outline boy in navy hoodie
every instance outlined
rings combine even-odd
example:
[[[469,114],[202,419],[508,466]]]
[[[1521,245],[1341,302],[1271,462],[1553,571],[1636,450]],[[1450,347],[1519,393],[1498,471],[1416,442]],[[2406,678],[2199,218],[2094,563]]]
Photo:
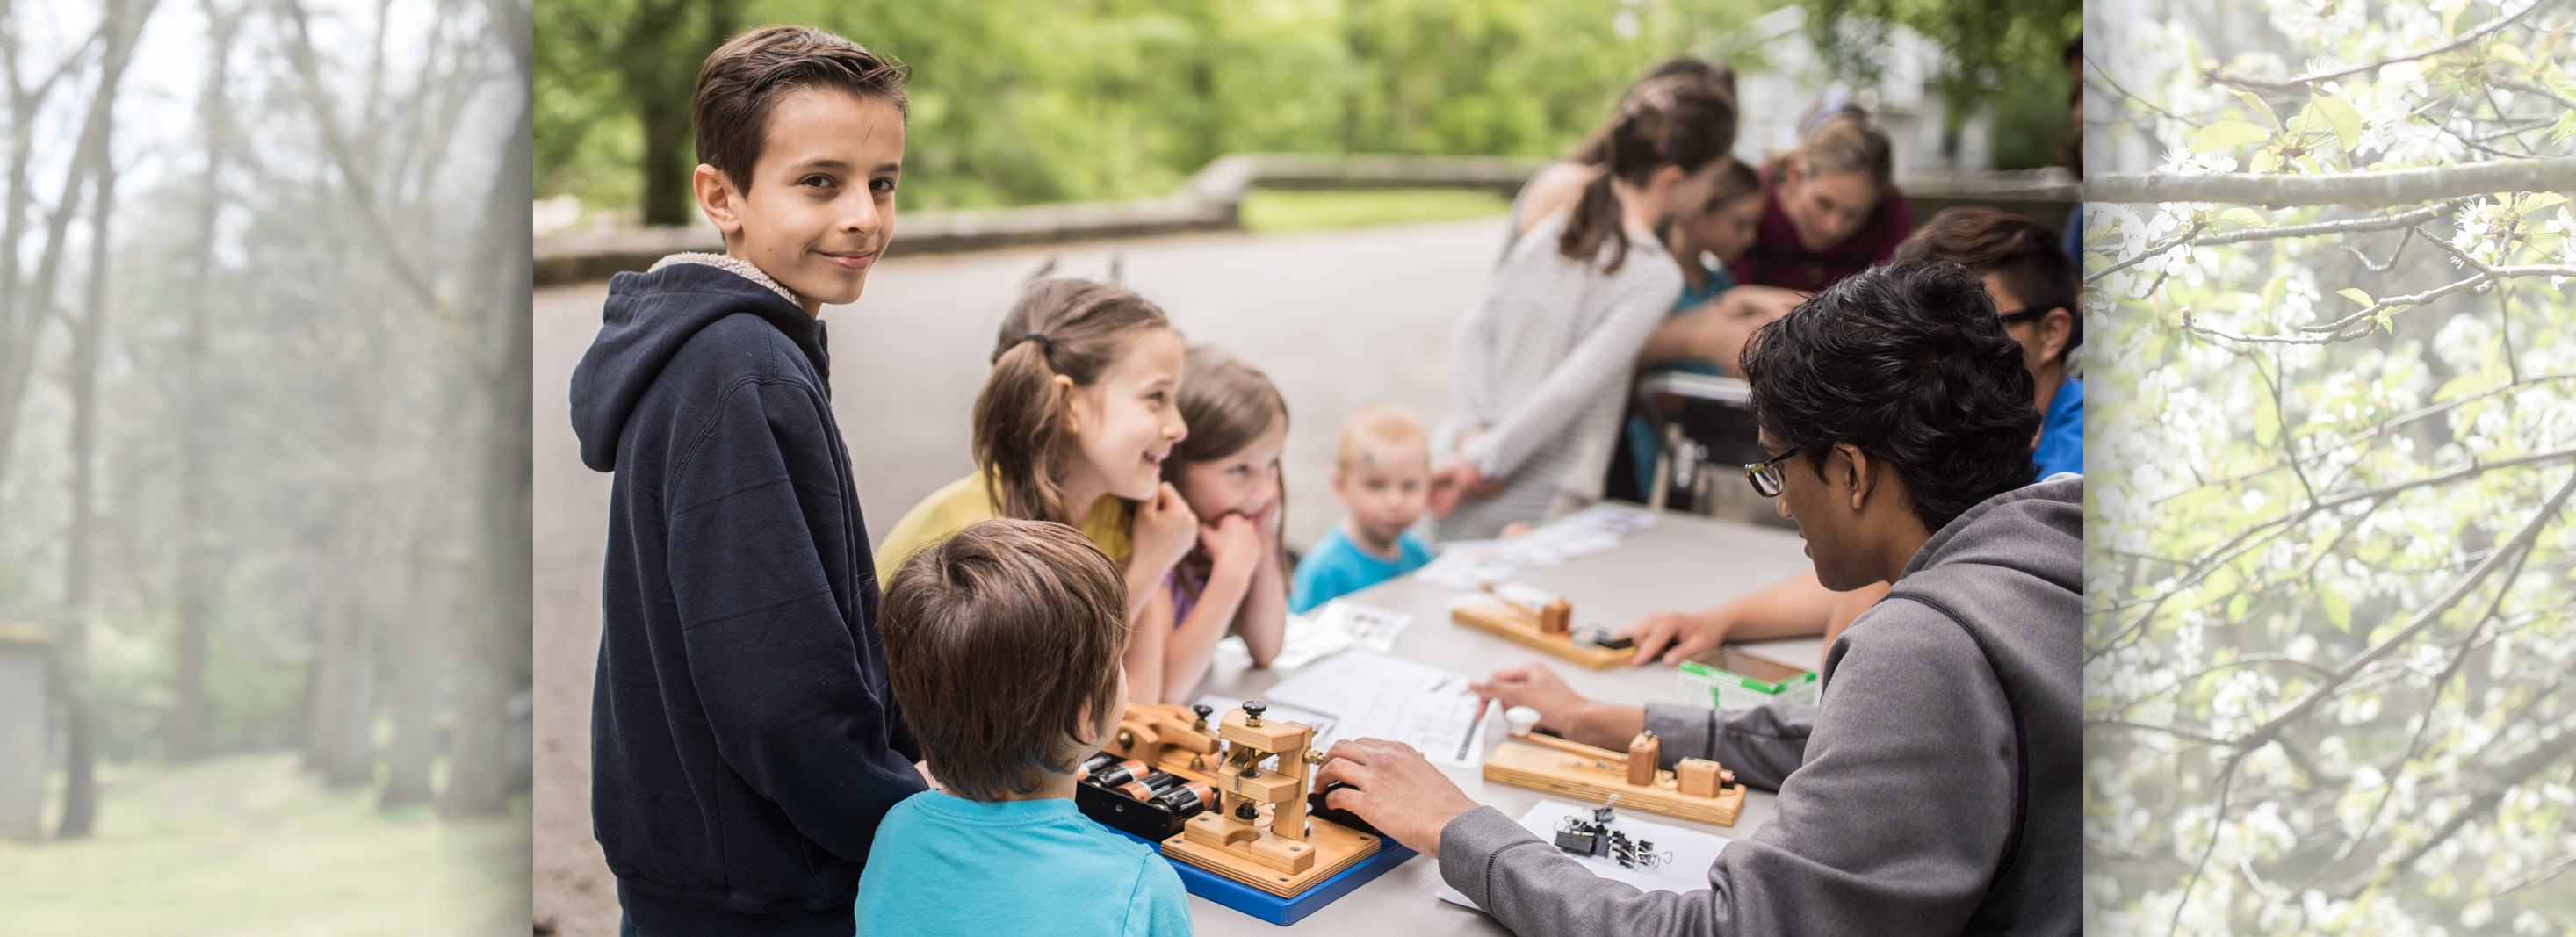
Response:
[[[791,26],[744,33],[708,56],[697,83],[695,102],[698,206],[724,235],[724,254],[684,253],[612,280],[601,332],[572,377],[573,419],[587,466],[615,473],[592,726],[593,826],[617,881],[626,934],[849,935],[859,874],[885,811],[926,785],[914,766],[921,754],[888,689],[886,657],[874,621],[881,596],[846,448],[828,404],[829,362],[820,306],[854,301],[889,240],[905,136],[905,68],[835,35]]]

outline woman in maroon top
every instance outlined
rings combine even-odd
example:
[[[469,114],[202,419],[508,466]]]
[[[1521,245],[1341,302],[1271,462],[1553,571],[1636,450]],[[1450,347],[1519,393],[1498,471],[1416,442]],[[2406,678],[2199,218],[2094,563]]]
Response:
[[[1892,183],[1891,146],[1886,136],[1861,111],[1845,109],[1822,118],[1792,151],[1775,159],[1765,169],[1766,206],[1754,245],[1732,266],[1737,281],[1814,293],[1861,269],[1888,260],[1913,226],[1909,205]]]

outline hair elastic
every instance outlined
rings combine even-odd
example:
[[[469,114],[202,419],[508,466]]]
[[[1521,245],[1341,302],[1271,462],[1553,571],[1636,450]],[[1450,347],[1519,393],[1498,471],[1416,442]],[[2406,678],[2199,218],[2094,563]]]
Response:
[[[1044,333],[1032,331],[1023,335],[1022,342],[1034,341],[1041,346],[1042,353],[1051,351],[1051,344],[1049,339]]]

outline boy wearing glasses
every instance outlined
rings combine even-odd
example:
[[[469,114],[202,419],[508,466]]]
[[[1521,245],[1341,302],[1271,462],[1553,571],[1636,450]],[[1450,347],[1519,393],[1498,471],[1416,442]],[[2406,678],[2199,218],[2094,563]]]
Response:
[[[2075,933],[2080,927],[2081,479],[2033,483],[2028,442],[2039,423],[2029,373],[1977,275],[1955,264],[1901,260],[1848,277],[1755,334],[1741,361],[1767,460],[1746,474],[1798,527],[1820,582],[1837,590],[1888,580],[1894,587],[1831,646],[1821,704],[1720,711],[1678,705],[1616,706],[1584,700],[1538,664],[1502,670],[1476,689],[1485,700],[1537,708],[1541,724],[1572,740],[1618,749],[1643,728],[1662,737],[1661,768],[1689,756],[1721,761],[1745,783],[1779,790],[1775,816],[1752,836],[1727,843],[1709,870],[1709,890],[1646,892],[1590,876],[1497,810],[1478,806],[1409,747],[1371,739],[1336,743],[1315,781],[1348,783],[1327,805],[1352,810],[1396,840],[1438,859],[1443,878],[1517,934]]]
[[[2022,365],[2033,377],[2033,402],[2043,419],[2031,458],[2041,479],[2064,473],[2082,474],[2082,381],[2071,376],[2069,357],[2082,341],[2082,322],[2074,315],[2078,292],[2077,268],[2046,229],[2028,218],[1985,207],[1956,207],[1940,212],[1896,248],[1896,259],[1942,261],[1963,265],[1981,279],[2006,334],[2023,348]],[[1664,611],[1651,614],[1622,632],[1635,638],[1634,665],[1657,661],[1671,667],[1724,643],[1822,635],[1829,646],[1852,621],[1886,594],[1887,585],[1880,581],[1843,591],[1828,590],[1812,576],[1800,574],[1759,592],[1699,611]]]

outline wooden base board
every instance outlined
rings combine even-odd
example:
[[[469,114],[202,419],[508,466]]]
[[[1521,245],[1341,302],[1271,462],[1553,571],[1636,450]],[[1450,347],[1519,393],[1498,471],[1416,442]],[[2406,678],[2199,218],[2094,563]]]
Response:
[[[1239,847],[1225,848],[1213,847],[1187,840],[1185,832],[1161,841],[1162,854],[1279,897],[1292,897],[1378,852],[1381,839],[1322,819],[1311,819],[1309,843],[1318,850],[1313,864],[1303,873],[1285,873],[1249,858]]]
[[[1486,758],[1481,776],[1486,780],[1562,795],[1581,803],[1598,804],[1615,794],[1621,795],[1616,808],[1639,810],[1724,826],[1733,826],[1746,798],[1741,784],[1713,798],[1684,795],[1677,790],[1672,771],[1659,771],[1652,786],[1627,784],[1623,770],[1604,770],[1572,755],[1528,744],[1505,742]]]
[[[1493,601],[1459,606],[1452,611],[1453,621],[1596,670],[1607,670],[1625,666],[1633,659],[1633,649],[1612,649],[1576,646],[1569,636],[1542,634],[1527,614]]]

